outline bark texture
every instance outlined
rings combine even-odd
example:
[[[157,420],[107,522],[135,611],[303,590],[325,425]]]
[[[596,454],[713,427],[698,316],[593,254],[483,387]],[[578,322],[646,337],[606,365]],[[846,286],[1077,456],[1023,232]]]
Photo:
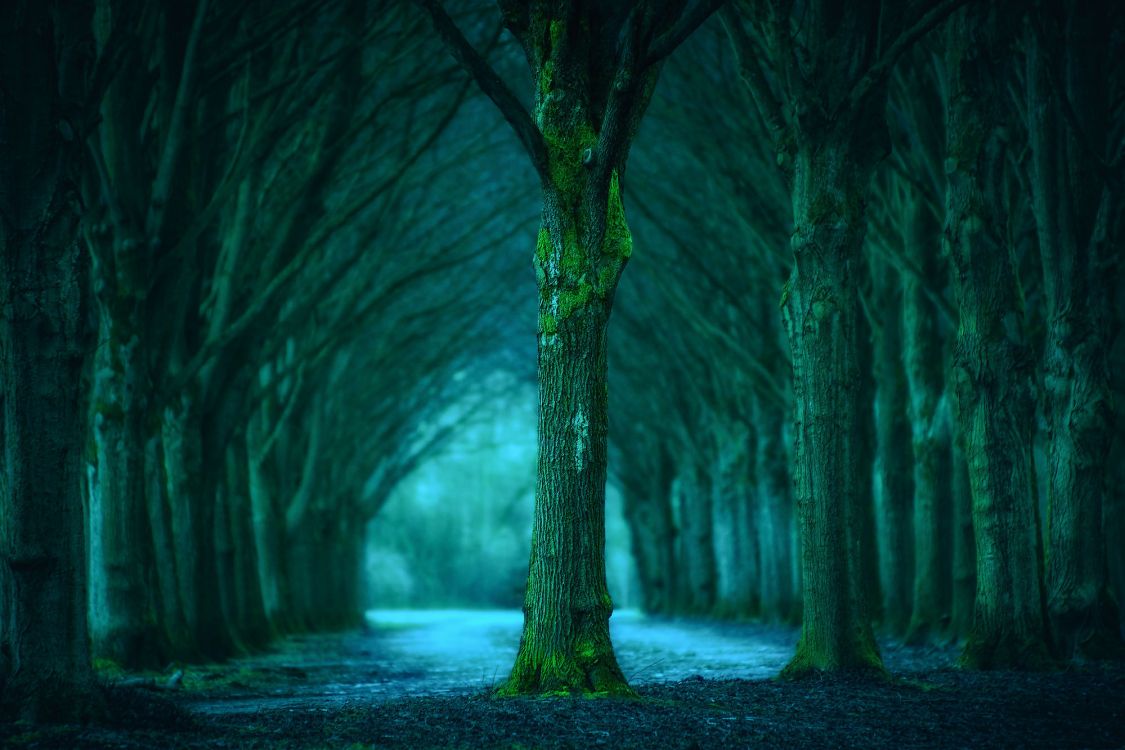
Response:
[[[795,264],[782,301],[792,354],[796,408],[794,474],[802,550],[803,621],[797,653],[783,674],[794,677],[815,670],[883,669],[866,609],[861,543],[864,511],[857,493],[860,472],[870,468],[858,465],[859,403],[856,390],[860,375],[856,341],[857,269],[865,231],[864,196],[868,175],[861,157],[840,134],[808,144],[797,152],[794,174],[793,206],[796,229],[791,241]]]
[[[1062,3],[1046,3],[1043,10],[1049,26],[1029,35],[1027,79],[1033,205],[1043,269],[1047,324],[1043,384],[1048,435],[1047,458],[1048,528],[1047,603],[1052,633],[1061,656],[1106,656],[1121,652],[1118,611],[1109,597],[1103,519],[1109,452],[1112,441],[1112,396],[1108,371],[1110,274],[1105,272],[1113,202],[1112,190],[1098,164],[1106,150],[1100,140],[1091,145],[1103,153],[1094,153],[1064,121],[1055,86],[1062,83],[1066,104],[1084,131],[1104,140],[1109,95],[1100,72],[1106,68],[1110,25],[1103,8],[1079,11]]]
[[[1004,69],[998,69],[993,54],[1006,41],[1001,35],[1002,26],[1011,20],[998,18],[999,8],[974,6],[955,15],[948,30],[946,58],[949,93],[947,113],[947,220],[945,239],[954,267],[960,321],[954,357],[954,374],[972,495],[977,564],[977,583],[973,625],[962,656],[963,663],[974,668],[1038,668],[1049,663],[1041,587],[1041,572],[1032,452],[1035,414],[1034,359],[1024,329],[1022,294],[1014,265],[1012,241],[1005,235],[1004,167],[1008,152],[999,97]]]
[[[74,720],[97,708],[89,654],[86,615],[85,536],[81,489],[82,457],[86,424],[81,392],[84,366],[93,346],[87,322],[86,261],[78,240],[80,209],[76,183],[79,161],[75,114],[82,110],[89,51],[90,8],[82,3],[19,2],[7,10],[0,45],[0,450],[0,719]]]

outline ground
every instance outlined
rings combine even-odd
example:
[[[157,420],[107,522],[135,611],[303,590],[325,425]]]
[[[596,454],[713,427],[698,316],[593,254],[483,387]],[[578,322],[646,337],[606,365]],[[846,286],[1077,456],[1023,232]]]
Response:
[[[854,746],[874,748],[999,746],[1125,748],[1125,664],[1099,665],[1052,673],[977,673],[953,668],[954,648],[909,648],[883,643],[891,681],[837,679],[789,682],[772,679],[794,647],[795,630],[747,624],[649,620],[631,612],[615,615],[614,634],[622,666],[642,699],[495,699],[488,695],[514,657],[519,631],[519,613],[457,612],[400,613],[376,612],[366,632],[290,639],[274,652],[218,666],[187,669],[177,689],[165,687],[169,674],[138,677],[105,674],[113,715],[105,724],[47,729],[20,725],[0,727],[0,745],[6,748],[513,748],[718,748],[757,747],[816,748]]]

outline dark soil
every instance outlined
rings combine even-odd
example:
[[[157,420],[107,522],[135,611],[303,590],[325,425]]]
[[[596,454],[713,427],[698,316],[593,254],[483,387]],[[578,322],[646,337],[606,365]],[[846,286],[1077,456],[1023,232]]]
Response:
[[[766,747],[805,748],[856,747],[875,748],[954,747],[1125,748],[1125,665],[1052,673],[978,673],[949,669],[901,673],[887,682],[842,678],[801,681],[691,679],[675,683],[641,686],[641,700],[563,698],[543,699],[494,699],[484,694],[361,701],[302,708],[273,708],[215,715],[188,712],[184,694],[156,694],[139,688],[110,690],[113,719],[104,725],[60,728],[0,727],[0,746],[16,748],[563,748],[715,748]]]
[[[825,678],[788,683],[773,679],[792,654],[797,635],[794,628],[744,623],[615,616],[614,638],[623,670],[641,696],[638,700],[568,698],[496,699],[489,694],[514,658],[521,623],[518,612],[415,612],[375,617],[364,631],[291,637],[269,651],[220,664],[170,668],[162,674],[133,675],[103,668],[109,716],[99,724],[60,727],[0,726],[0,747],[23,750],[268,748],[368,750],[372,748],[646,748],[874,748],[949,747],[1125,748],[1125,662],[1047,673],[983,673],[952,669],[958,654],[956,646],[906,646],[886,640],[880,646],[891,679]]]

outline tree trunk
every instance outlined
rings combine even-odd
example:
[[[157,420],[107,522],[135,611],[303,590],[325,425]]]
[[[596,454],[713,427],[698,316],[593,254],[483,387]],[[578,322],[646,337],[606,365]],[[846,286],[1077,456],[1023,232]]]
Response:
[[[674,496],[678,509],[679,526],[678,541],[678,562],[683,574],[680,578],[682,603],[685,611],[692,614],[711,614],[715,606],[717,589],[717,575],[715,555],[711,488],[713,482],[688,458],[675,484]]]
[[[92,344],[87,325],[88,304],[85,275],[88,262],[77,239],[81,208],[74,181],[80,146],[67,114],[81,109],[91,46],[89,8],[82,5],[18,1],[8,11],[0,37],[0,180],[0,194],[0,399],[0,719],[73,720],[99,709],[89,655],[86,609],[85,535],[82,496],[82,457],[86,427],[81,382]]]
[[[793,502],[793,486],[785,444],[784,425],[787,416],[782,409],[759,401],[754,412],[756,438],[757,524],[761,554],[760,579],[761,610],[765,618],[782,622],[797,622],[799,610],[797,586],[793,573],[794,564],[793,531],[794,525]]]
[[[972,493],[977,563],[977,585],[973,626],[961,658],[965,665],[976,668],[1041,667],[1049,664],[1041,586],[1037,509],[1033,492],[1034,390],[1035,362],[1024,332],[1021,294],[1008,239],[1004,235],[1006,208],[1002,197],[1007,153],[999,111],[1001,92],[992,90],[997,50],[1001,45],[995,8],[974,6],[957,14],[947,35],[947,72],[950,86],[947,113],[947,222],[945,237],[955,270],[957,306],[961,314],[954,357],[955,381]]]
[[[225,659],[234,653],[235,649],[221,605],[216,554],[215,495],[208,491],[204,476],[202,428],[196,404],[190,395],[185,394],[165,409],[162,431],[168,497],[171,509],[171,523],[179,593],[188,631],[201,656],[215,660]]]
[[[152,537],[145,497],[145,395],[150,388],[142,376],[144,353],[136,304],[103,299],[100,311],[100,343],[95,360],[92,415],[95,453],[89,492],[90,632],[94,657],[109,659],[128,669],[156,669],[164,666],[168,654],[158,619]]]
[[[875,292],[874,308],[881,313],[874,332],[873,360],[876,388],[876,427],[878,451],[876,463],[876,497],[879,561],[879,576],[883,598],[882,625],[896,636],[905,633],[911,609],[911,583],[914,566],[914,551],[911,537],[912,485],[912,460],[906,375],[901,357],[904,343],[900,279],[892,270],[873,263],[872,273]]]
[[[944,418],[950,422],[949,450],[950,454],[950,490],[952,495],[953,517],[953,548],[951,604],[951,628],[953,636],[958,639],[967,638],[972,629],[976,590],[976,549],[973,522],[973,504],[964,441],[959,425],[954,424],[953,408],[947,396]]]
[[[550,122],[546,108],[542,113],[553,178],[544,187],[544,212],[535,258],[539,297],[538,374],[538,460],[529,574],[524,606],[525,625],[514,669],[501,694],[565,692],[596,693],[631,693],[615,657],[607,626],[613,606],[607,588],[605,566],[605,495],[607,471],[608,395],[606,336],[615,288],[632,248],[616,172],[612,174],[607,206],[587,205],[583,196],[583,153],[594,136],[588,126]],[[596,245],[596,225],[600,223],[606,230]]]
[[[744,618],[756,616],[759,612],[760,602],[758,587],[760,577],[755,520],[752,512],[750,488],[752,484],[748,452],[749,436],[744,428],[737,428],[723,438],[715,461],[712,512],[712,522],[716,576],[716,614],[727,617]]]
[[[860,471],[870,471],[870,466],[860,466],[855,447],[860,439],[860,410],[868,406],[858,400],[859,365],[856,354],[857,269],[865,231],[864,200],[868,174],[846,143],[831,136],[802,144],[796,156],[792,198],[796,230],[791,239],[795,262],[782,302],[792,355],[796,409],[794,474],[802,550],[803,622],[797,653],[782,674],[793,677],[820,670],[883,669],[869,620],[862,577],[862,499],[857,496]]]
[[[285,544],[285,521],[280,509],[276,481],[264,445],[269,427],[264,407],[249,417],[246,432],[248,471],[248,489],[256,554],[258,580],[266,616],[273,628],[280,633],[293,632],[297,627],[292,617],[286,572],[286,558],[283,552]]]
[[[264,608],[259,582],[251,505],[248,494],[247,468],[244,449],[238,448],[238,441],[228,446],[226,461],[227,479],[224,488],[227,521],[232,544],[231,581],[233,596],[227,616],[245,646],[252,649],[263,646],[275,637]]]
[[[861,363],[855,388],[856,393],[858,436],[853,449],[857,469],[855,494],[857,518],[857,534],[850,541],[859,557],[858,579],[864,588],[863,595],[869,617],[874,623],[883,621],[883,595],[881,590],[878,541],[876,523],[876,466],[878,451],[875,412],[877,393],[874,371],[874,333],[857,295],[855,316],[856,336],[855,362]],[[865,285],[860,293],[871,294]]]
[[[677,586],[677,568],[674,555],[675,535],[671,507],[671,461],[665,449],[657,446],[654,450],[657,456],[655,469],[650,476],[638,476],[624,492],[624,509],[631,535],[632,549],[642,590],[642,606],[646,613],[669,614],[674,611]]]
[[[1114,299],[1111,307],[1115,322],[1113,327],[1116,335],[1110,354],[1112,388],[1115,395],[1113,417],[1114,430],[1108,472],[1109,478],[1108,489],[1103,513],[1106,539],[1125,539],[1125,274],[1118,268],[1114,288]],[[1112,592],[1119,606],[1125,607],[1125,544],[1107,545],[1109,578]],[[1125,638],[1125,625],[1119,631]]]
[[[1112,433],[1112,396],[1108,372],[1109,275],[1105,272],[1112,207],[1108,186],[1099,176],[1099,166],[1064,122],[1049,81],[1055,65],[1068,87],[1068,103],[1086,128],[1104,139],[1107,94],[1097,81],[1109,40],[1101,37],[1110,26],[1098,13],[1081,13],[1068,9],[1063,37],[1052,29],[1049,42],[1032,33],[1028,41],[1029,138],[1032,150],[1032,193],[1044,278],[1047,326],[1044,360],[1044,408],[1048,429],[1047,481],[1049,532],[1047,603],[1052,633],[1062,656],[1110,656],[1122,651],[1117,610],[1109,596],[1103,521],[1103,506]],[[1063,38],[1053,51],[1043,48],[1059,37]]]
[[[913,489],[914,501],[912,530],[914,551],[913,600],[906,640],[912,643],[922,643],[941,630],[947,610],[949,575],[943,557],[941,531],[949,525],[943,521],[942,511],[950,508],[948,475],[940,473],[943,455],[942,412],[940,408],[944,390],[944,354],[939,327],[939,312],[927,289],[932,280],[945,278],[936,257],[940,236],[940,226],[931,209],[918,199],[912,201],[905,236],[905,253],[923,277],[906,274],[903,287],[903,357],[907,389],[910,438],[913,449]]]

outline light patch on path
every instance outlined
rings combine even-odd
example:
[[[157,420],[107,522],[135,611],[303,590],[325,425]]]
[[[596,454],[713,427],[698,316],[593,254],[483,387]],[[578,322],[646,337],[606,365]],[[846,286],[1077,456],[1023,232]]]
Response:
[[[250,694],[206,695],[188,701],[192,709],[210,714],[230,714],[266,709],[333,707],[351,700],[388,700],[410,696],[479,693],[502,683],[515,660],[522,626],[520,611],[472,610],[373,610],[367,613],[367,632],[291,638],[273,653],[238,661],[236,668],[255,670],[300,670],[305,677]],[[611,633],[620,665],[630,683],[636,686],[699,677],[707,679],[760,679],[775,676],[792,655],[797,635],[793,629],[700,620],[649,619],[638,611],[616,611],[611,619]]]

